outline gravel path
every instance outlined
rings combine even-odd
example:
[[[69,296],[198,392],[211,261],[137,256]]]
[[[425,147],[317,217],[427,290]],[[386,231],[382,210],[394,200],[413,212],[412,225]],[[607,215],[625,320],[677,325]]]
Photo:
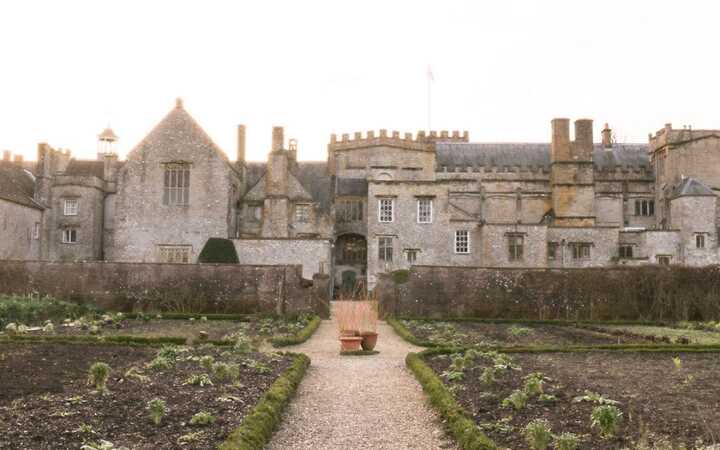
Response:
[[[404,450],[455,449],[455,445],[446,435],[435,414],[426,403],[421,387],[405,366],[404,359],[408,352],[422,350],[405,342],[384,321],[378,324],[379,339],[376,349],[381,353],[371,356],[340,356],[335,321],[324,321],[313,337],[301,346],[287,347],[288,351],[301,352],[310,356],[312,363],[284,417],[284,421],[266,449],[273,450],[300,449],[304,450],[381,449]]]

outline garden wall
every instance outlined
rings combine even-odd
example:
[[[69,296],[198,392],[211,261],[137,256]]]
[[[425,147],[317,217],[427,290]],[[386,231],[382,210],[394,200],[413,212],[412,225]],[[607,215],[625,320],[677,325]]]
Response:
[[[595,320],[720,320],[720,266],[697,267],[655,266],[620,268],[556,269],[497,269],[466,267],[413,266],[410,271],[380,275],[376,289],[383,315],[435,317],[466,317]]]
[[[289,314],[304,312],[327,313],[329,301],[329,277],[317,274],[311,282],[302,278],[300,266],[252,266],[228,264],[173,264],[149,263],[74,262],[0,261],[0,294],[23,294],[36,293],[68,300],[94,303],[104,308],[118,311],[147,310],[216,313],[266,313]]]

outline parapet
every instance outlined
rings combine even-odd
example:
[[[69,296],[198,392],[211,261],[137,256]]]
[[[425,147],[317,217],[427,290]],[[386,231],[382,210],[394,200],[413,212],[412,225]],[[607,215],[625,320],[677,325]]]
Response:
[[[402,138],[399,131],[392,131],[390,135],[386,129],[381,129],[377,135],[374,130],[367,131],[365,135],[361,132],[355,132],[352,139],[349,134],[345,133],[338,139],[337,134],[332,134],[328,148],[330,151],[339,150],[344,150],[380,146],[385,146],[424,151],[434,151],[434,144],[437,142],[446,142],[465,143],[469,142],[469,132],[466,130],[462,132],[455,130],[451,132],[447,130],[437,131],[431,131],[427,135],[424,130],[418,131],[414,138],[412,133],[404,133]]]
[[[697,140],[706,138],[711,136],[720,137],[720,130],[714,129],[694,129],[689,125],[684,125],[682,129],[674,129],[670,123],[666,123],[664,127],[657,131],[654,136],[650,133],[648,137],[649,145],[649,152],[652,153],[657,150],[668,145],[677,145]]]

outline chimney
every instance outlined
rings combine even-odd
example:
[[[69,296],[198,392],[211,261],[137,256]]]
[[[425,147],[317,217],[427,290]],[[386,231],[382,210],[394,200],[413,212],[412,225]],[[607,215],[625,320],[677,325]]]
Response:
[[[573,151],[573,159],[584,161],[592,161],[593,143],[593,121],[590,119],[579,119],[574,122],[575,128],[575,138],[572,151]]]
[[[237,130],[237,164],[245,164],[246,148],[246,126],[240,123]]]
[[[607,123],[605,123],[604,128],[601,133],[602,135],[602,144],[603,148],[607,149],[611,149],[612,147],[612,131]]]
[[[570,150],[569,127],[569,119],[565,118],[556,118],[551,121],[552,127],[551,154],[551,162],[562,161],[566,161],[570,160]]]
[[[115,169],[115,164],[118,159],[118,155],[113,153],[109,153],[104,155],[103,159],[104,165],[103,167],[104,171],[104,180],[107,181],[112,182],[116,181],[115,178],[116,173],[114,169]]]
[[[11,161],[11,151],[9,150],[4,150],[3,153],[3,161],[7,162]]]
[[[22,166],[23,162],[23,155],[17,154],[18,155],[14,155],[14,163],[17,165]]]
[[[275,126],[277,127],[273,127],[272,134],[272,152],[283,150],[284,142],[284,132],[283,127],[279,127]]]

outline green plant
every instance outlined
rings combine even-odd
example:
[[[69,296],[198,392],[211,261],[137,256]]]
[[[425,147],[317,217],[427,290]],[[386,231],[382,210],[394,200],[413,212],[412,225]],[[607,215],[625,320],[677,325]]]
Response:
[[[572,401],[575,403],[578,402],[589,402],[596,403],[600,405],[616,405],[620,403],[620,402],[604,397],[603,395],[586,390],[584,395],[574,397]]]
[[[79,450],[130,450],[126,447],[116,447],[112,442],[105,440],[100,440],[99,442],[95,442],[82,445]]]
[[[233,347],[233,351],[237,353],[244,354],[250,353],[255,350],[250,339],[246,336],[240,334],[236,339]]]
[[[161,423],[162,418],[166,415],[167,411],[167,407],[166,402],[162,399],[158,398],[154,398],[148,402],[147,407],[151,421],[157,426]]]
[[[106,385],[111,369],[109,365],[103,362],[94,362],[90,367],[89,372],[88,383],[94,384],[97,390],[102,392],[106,391]]]
[[[623,413],[614,405],[602,405],[594,408],[591,414],[591,425],[593,428],[598,427],[603,437],[608,438],[615,435],[622,420]]]
[[[236,364],[230,364],[222,362],[215,362],[212,366],[213,377],[219,381],[236,381],[239,377],[239,366]]]
[[[159,356],[157,356],[148,364],[148,368],[159,371],[171,369],[174,365],[174,362],[167,358]]]
[[[43,332],[48,333],[53,333],[55,330],[54,324],[50,321],[46,321],[42,329]]]
[[[193,415],[190,421],[190,425],[200,426],[204,426],[209,425],[215,422],[215,418],[212,414],[203,411]]]
[[[578,436],[573,433],[568,432],[564,432],[559,435],[556,435],[554,441],[554,445],[557,450],[577,450],[580,444],[580,440]]]
[[[179,349],[177,346],[170,345],[166,345],[168,346],[164,346],[158,351],[157,356],[158,357],[164,358],[174,362],[178,359]]]
[[[91,425],[83,423],[78,428],[74,430],[75,433],[84,434],[94,434],[95,432],[92,427]]]
[[[236,264],[239,262],[237,253],[232,241],[230,239],[222,238],[209,238],[198,257],[198,263],[213,263]]]
[[[496,379],[495,380],[496,369],[493,367],[488,367],[483,370],[483,371],[479,379],[483,384],[488,385],[492,385],[495,383]]]
[[[682,369],[682,361],[680,357],[678,356],[672,358],[673,363],[677,371]]]
[[[542,403],[553,403],[557,401],[557,397],[555,395],[547,394],[540,394],[538,397],[538,401]]]
[[[503,400],[501,405],[504,407],[512,406],[514,409],[519,410],[524,408],[526,404],[528,399],[528,395],[524,392],[520,390],[514,390],[508,397]]]
[[[195,385],[197,386],[204,387],[209,385],[213,385],[213,384],[210,378],[207,374],[193,374],[186,380],[185,384]]]
[[[213,364],[215,360],[213,356],[209,355],[206,355],[200,358],[200,365],[207,370],[211,370]]]
[[[197,432],[193,432],[185,434],[179,437],[176,441],[178,445],[183,445],[187,444],[196,443],[200,441],[204,437],[205,431],[199,431]]]
[[[144,375],[141,369],[136,366],[132,366],[125,372],[124,377],[129,379],[133,379],[143,384],[150,382],[150,378],[146,375]]]
[[[516,325],[511,325],[507,330],[510,335],[514,337],[517,337],[526,336],[531,334],[535,331],[532,329],[527,327],[523,327]]]
[[[531,448],[537,450],[546,450],[552,439],[551,427],[548,421],[544,419],[535,419],[527,424],[524,429],[524,437]]]
[[[543,373],[537,372],[527,375],[524,379],[524,391],[530,396],[538,396],[544,393],[543,390],[544,378]]]

